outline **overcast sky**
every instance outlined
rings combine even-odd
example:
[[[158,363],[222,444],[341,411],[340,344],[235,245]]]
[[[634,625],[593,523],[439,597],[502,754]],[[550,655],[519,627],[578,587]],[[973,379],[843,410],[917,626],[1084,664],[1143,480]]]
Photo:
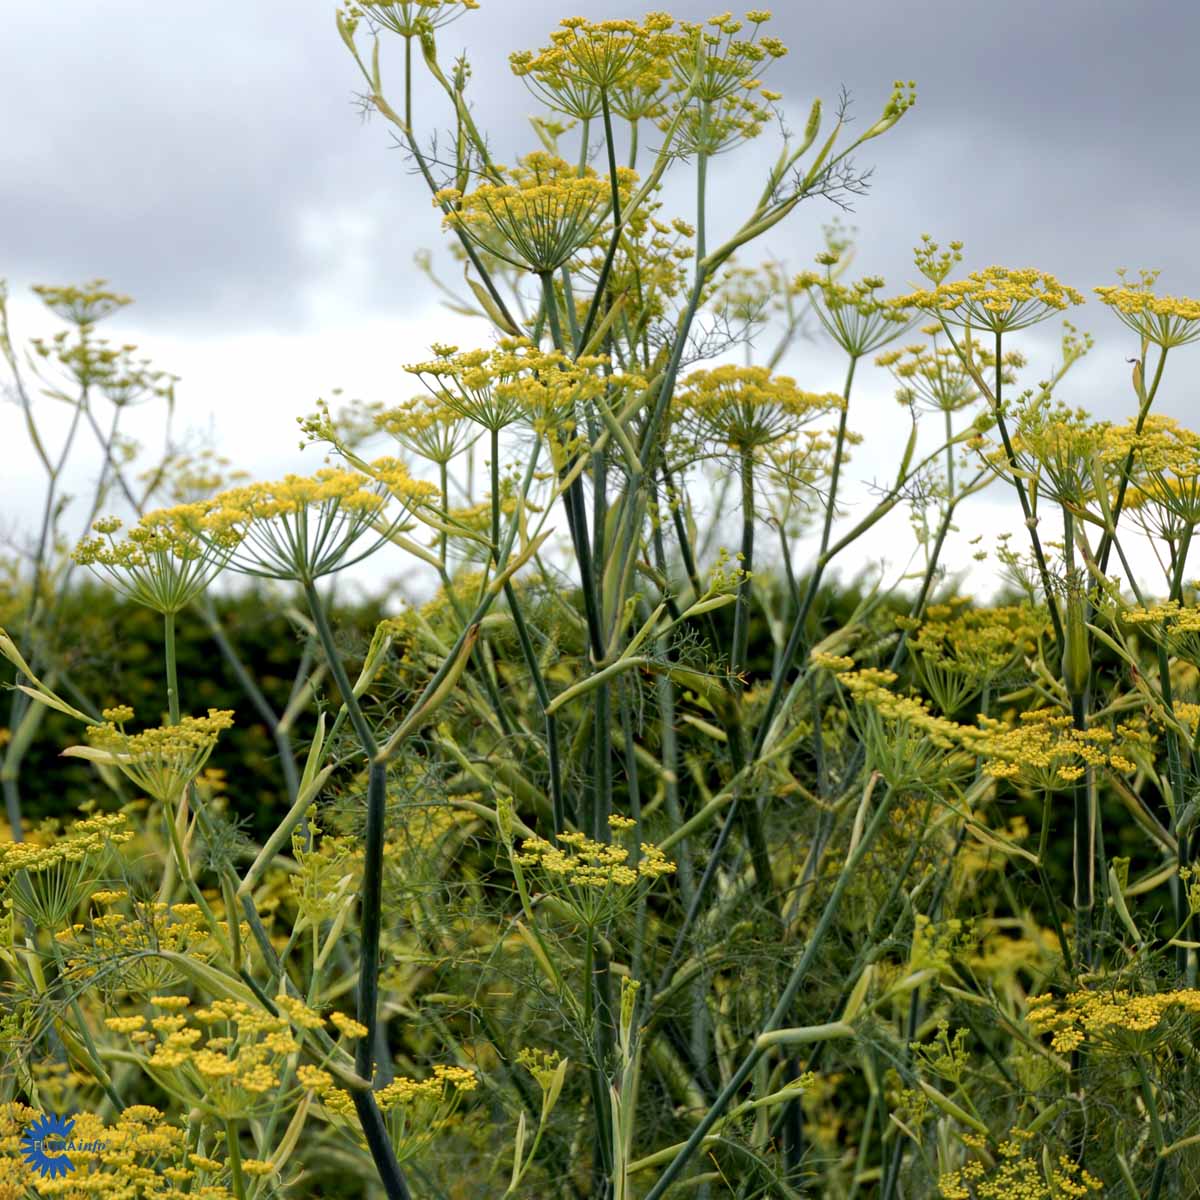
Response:
[[[57,328],[28,290],[33,282],[66,283],[101,276],[138,300],[100,332],[133,343],[178,375],[182,419],[257,474],[315,467],[318,452],[299,453],[294,418],[337,385],[362,398],[396,402],[414,390],[399,365],[424,356],[431,339],[487,338],[446,315],[412,266],[413,251],[440,244],[436,214],[380,119],[363,124],[353,103],[358,71],[336,34],[333,5],[313,0],[213,0],[193,5],[108,0],[93,5],[8,4],[0,37],[0,276],[7,277],[17,340]],[[845,220],[858,228],[856,273],[880,273],[895,290],[915,280],[910,251],[922,232],[966,242],[964,271],[988,265],[1036,266],[1083,290],[1113,281],[1116,266],[1162,268],[1161,291],[1200,295],[1195,55],[1200,39],[1200,6],[1187,0],[952,0],[868,0],[839,4],[786,1],[770,27],[791,49],[767,77],[797,128],[818,95],[829,113],[843,84],[863,125],[875,120],[894,79],[917,80],[918,104],[893,131],[863,147],[858,163],[875,168],[871,188]],[[472,57],[475,108],[502,162],[534,147],[526,119],[536,105],[506,64],[509,51],[538,45],[567,10],[593,18],[643,13],[609,0],[481,0],[480,8],[438,35],[443,62],[466,46]],[[1126,415],[1132,337],[1095,301],[1071,316],[1098,344],[1062,395],[1108,417]],[[717,161],[712,243],[754,202],[762,163],[778,151],[773,130],[756,144]],[[803,270],[821,247],[820,229],[838,210],[814,198],[760,248]],[[873,434],[901,427],[889,377],[872,369],[853,402],[851,425]],[[39,482],[24,453],[0,495],[6,526],[33,513]],[[802,344],[786,365],[806,387],[838,386],[841,365],[821,348]],[[1185,418],[1193,404],[1191,346],[1169,359],[1162,410]],[[957,563],[970,561],[965,538],[1012,520],[1013,502],[993,489],[952,549]],[[1033,360],[1024,378],[1032,384],[1050,364],[1057,327],[1050,323],[1020,343]],[[896,445],[884,443],[877,454],[864,447],[851,469],[857,482],[885,469]],[[23,435],[17,411],[0,406],[0,434],[9,450]],[[400,87],[399,41],[384,44],[384,77]],[[674,15],[703,20],[712,7],[681,0]]]

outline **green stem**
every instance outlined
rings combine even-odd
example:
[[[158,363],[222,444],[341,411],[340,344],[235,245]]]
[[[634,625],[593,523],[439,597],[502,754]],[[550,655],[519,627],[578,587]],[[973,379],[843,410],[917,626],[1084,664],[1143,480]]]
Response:
[[[1167,726],[1165,733],[1167,745],[1168,773],[1170,777],[1173,802],[1168,810],[1168,829],[1177,842],[1177,861],[1180,868],[1191,865],[1187,860],[1189,838],[1178,834],[1177,819],[1186,797],[1186,782],[1178,738],[1174,730]],[[1173,693],[1167,649],[1160,637],[1157,646],[1157,656],[1159,672],[1159,687],[1163,703],[1168,712],[1174,714]],[[1174,922],[1177,929],[1185,922],[1186,901],[1181,877],[1177,873],[1171,878],[1170,888],[1172,899]],[[1185,972],[1187,965],[1187,949],[1177,946],[1176,953],[1179,970]]]
[[[164,615],[164,641],[169,722],[172,726],[180,723],[180,707],[177,675],[175,614],[171,612]]]
[[[443,515],[448,514],[449,508],[448,463],[443,459],[439,464],[439,480],[442,511]],[[446,569],[448,554],[448,533],[445,527],[439,531],[439,559],[443,573]]]
[[[1046,788],[1043,793],[1042,816],[1037,855],[1038,859],[1037,873],[1051,922],[1054,928],[1068,973],[1074,976],[1075,970],[1074,961],[1067,938],[1058,913],[1058,903],[1053,891],[1044,865],[1049,839],[1052,798],[1052,792]]]
[[[697,210],[695,259],[696,263],[696,281],[698,286],[702,276],[702,269],[700,265],[706,257],[706,213],[707,171],[708,155],[705,145],[710,115],[710,101],[702,101],[698,139],[699,145],[697,156]]]
[[[745,668],[749,634],[755,526],[754,472],[752,452],[744,450],[741,455],[742,511],[742,528],[741,559],[738,565],[744,576],[739,583],[735,605],[734,626],[730,655],[730,672],[736,682]]]
[[[245,1180],[243,1175],[238,1126],[236,1120],[230,1119],[225,1121],[227,1158],[230,1169],[232,1190],[237,1200],[246,1200]]]
[[[847,428],[849,401],[858,357],[851,355],[842,395],[844,401],[840,416],[831,469],[829,492],[824,519],[820,550],[821,557],[828,551],[832,524],[836,510],[836,499],[841,468],[844,456],[844,450]]]
[[[585,320],[576,342],[576,354],[581,353],[587,344],[601,307],[623,228],[615,150],[610,111],[606,91],[601,89],[601,100],[609,167],[613,221],[613,229]]]

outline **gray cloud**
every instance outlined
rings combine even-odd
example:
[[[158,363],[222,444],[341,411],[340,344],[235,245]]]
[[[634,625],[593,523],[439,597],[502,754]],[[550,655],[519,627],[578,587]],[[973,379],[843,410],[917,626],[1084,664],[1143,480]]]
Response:
[[[139,318],[148,328],[281,329],[305,323],[304,289],[330,276],[339,247],[305,235],[315,225],[356,221],[368,258],[345,308],[402,313],[414,304],[411,251],[438,240],[435,213],[379,119],[363,127],[351,104],[357,72],[335,33],[332,6],[279,0],[217,0],[188,8],[116,0],[71,11],[26,4],[6,15],[6,69],[0,77],[0,267],[15,284],[105,275],[139,299]],[[1196,94],[1189,59],[1200,38],[1200,9],[1190,4],[1020,0],[1002,5],[956,2],[809,4],[792,0],[777,7],[775,27],[792,51],[772,74],[797,125],[816,94],[830,105],[842,83],[856,94],[859,119],[873,120],[893,78],[917,79],[920,103],[897,129],[866,147],[861,164],[876,167],[872,192],[856,203],[864,263],[899,280],[909,272],[909,248],[920,230],[967,239],[968,266],[997,261],[1038,264],[1081,286],[1107,281],[1115,264],[1168,266],[1164,284],[1185,291],[1200,263],[1190,230],[1197,173],[1193,124]],[[443,58],[468,45],[473,55],[475,105],[502,158],[530,144],[524,117],[534,106],[504,61],[510,49],[539,44],[562,11],[544,0],[484,0],[481,10],[442,31]],[[813,200],[772,247],[804,262],[829,205]],[[716,172],[717,215],[732,219],[751,151],[723,160]],[[594,18],[640,11],[615,3],[585,0],[575,6]],[[399,43],[385,46],[385,68],[399,86]],[[709,6],[688,1],[674,11],[695,20],[709,15]]]

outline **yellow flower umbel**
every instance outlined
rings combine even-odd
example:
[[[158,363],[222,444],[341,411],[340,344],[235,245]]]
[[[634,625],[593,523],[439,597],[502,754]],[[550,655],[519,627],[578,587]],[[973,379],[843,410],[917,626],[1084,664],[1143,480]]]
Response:
[[[925,622],[917,623],[906,617],[897,619],[897,626],[912,630],[908,644],[923,685],[945,715],[953,715],[968,700],[1012,668],[1023,656],[1035,654],[1037,640],[1050,630],[1045,611],[1026,605],[976,609],[965,607],[965,601],[957,597],[947,604],[928,607]]]
[[[981,394],[959,355],[950,347],[937,345],[936,335],[942,332],[940,325],[924,326],[921,331],[934,337],[933,346],[918,343],[881,353],[875,359],[875,365],[887,368],[899,385],[896,395],[897,401],[910,407],[946,414],[957,412],[980,399]],[[1003,354],[1002,383],[1016,383],[1015,370],[1025,365],[1025,357],[1014,350]],[[994,371],[995,356],[983,348],[972,347],[972,353],[981,368]]]
[[[1104,1183],[1063,1153],[1053,1160],[1046,1146],[1040,1154],[1022,1144],[1036,1135],[1014,1128],[1011,1137],[999,1144],[996,1157],[989,1153],[986,1157],[973,1159],[960,1168],[940,1174],[937,1181],[938,1195],[944,1200],[1064,1200],[1068,1197],[1081,1198],[1104,1192]],[[965,1144],[978,1151],[985,1150],[986,1138],[973,1134],[959,1136]]]
[[[1120,723],[1116,732],[1100,726],[1083,729],[1076,728],[1070,715],[1051,708],[1022,712],[1016,725],[1010,726],[998,720],[980,715],[980,733],[968,736],[968,743],[985,758],[983,773],[995,778],[1016,779],[1049,791],[1081,778],[1088,767],[1107,767],[1122,773],[1134,771],[1135,763],[1129,756],[1145,740],[1145,733]]]
[[[439,1064],[433,1067],[431,1076],[423,1080],[401,1077],[374,1093],[382,1114],[398,1161],[402,1163],[419,1154],[448,1123],[466,1095],[478,1087],[478,1078],[474,1071],[462,1067]],[[321,1098],[327,1114],[361,1144],[365,1143],[350,1094],[340,1089],[327,1089]]]
[[[149,996],[185,982],[183,973],[162,952],[185,954],[191,960],[202,963],[212,960],[221,949],[197,904],[132,901],[119,892],[93,892],[92,904],[107,910],[73,926],[58,937],[67,954],[67,964],[74,977],[97,980],[134,996]],[[221,932],[228,934],[228,923],[220,923]],[[249,926],[243,926],[245,938],[249,936]],[[142,1027],[135,1024],[129,1032]]]
[[[82,329],[92,327],[99,321],[133,302],[131,297],[110,291],[105,286],[107,280],[97,277],[81,286],[34,285],[32,289],[47,307],[64,321]]]
[[[640,376],[602,372],[609,360],[602,356],[582,356],[573,361],[559,351],[543,351],[527,339],[501,339],[494,350],[459,351],[455,346],[434,345],[435,359],[405,367],[422,381],[432,394],[452,411],[494,433],[520,420],[538,433],[562,439],[572,425],[579,407],[604,395],[619,408],[622,393],[643,389],[646,383]]]
[[[1100,286],[1093,289],[1105,305],[1110,307],[1120,320],[1141,337],[1164,350],[1192,342],[1200,338],[1200,301],[1184,297],[1156,296],[1151,291],[1159,273],[1155,271],[1142,271],[1138,283],[1128,283],[1124,271],[1117,271],[1122,281],[1121,285]]]
[[[226,537],[206,539],[197,535],[194,528],[207,512],[204,503],[197,503],[151,512],[142,517],[119,541],[115,536],[122,523],[113,517],[103,519],[92,525],[96,536],[82,540],[72,554],[76,562],[108,577],[117,588],[135,602],[165,615],[179,613],[206,589],[227,562],[238,541],[233,530]]]
[[[970,273],[964,281],[944,282],[950,264],[932,257],[938,245],[927,240],[917,252],[917,265],[930,279],[942,276],[933,289],[922,289],[900,298],[897,303],[931,313],[947,323],[998,333],[1004,333],[1027,328],[1070,306],[1084,303],[1084,298],[1077,290],[1061,283],[1052,275],[1032,269],[1014,269],[996,266]],[[961,243],[951,243],[953,249]]]
[[[72,1200],[98,1196],[121,1200],[141,1200],[145,1197],[178,1200],[186,1195],[209,1200],[234,1200],[234,1194],[220,1181],[225,1175],[224,1165],[201,1155],[189,1141],[187,1130],[150,1105],[131,1105],[110,1124],[90,1112],[75,1113],[70,1136],[76,1148],[70,1155],[73,1170],[54,1181],[41,1175],[20,1155],[20,1135],[43,1114],[18,1103],[0,1104],[0,1200],[20,1200],[34,1196],[60,1196]]]
[[[511,860],[516,871],[526,867],[536,868],[550,891],[585,924],[593,926],[610,916],[632,896],[636,887],[675,872],[676,867],[655,844],[641,843],[639,856],[631,862],[631,848],[617,840],[607,843],[593,840],[581,832],[568,832],[557,835],[557,846],[537,836],[524,839]],[[625,835],[637,825],[633,819],[614,814],[607,821],[616,839]]]
[[[834,672],[839,683],[851,693],[857,709],[851,721],[867,750],[869,763],[894,787],[931,787],[936,780],[939,786],[974,767],[974,759],[963,751],[963,738],[971,730],[931,711],[929,702],[917,696],[899,696],[891,687],[898,681],[895,672],[869,667],[853,669],[853,661],[837,655],[813,655],[813,666]]]
[[[676,128],[670,148],[678,154],[714,155],[759,135],[781,96],[763,86],[761,76],[770,63],[787,55],[787,49],[779,39],[759,33],[771,14],[761,9],[746,13],[746,22],[738,21],[728,12],[713,17],[704,23],[680,21],[670,34],[663,33],[667,60],[672,72],[672,97],[657,124],[665,132]],[[747,23],[751,27],[749,36],[741,36]]]
[[[1074,409],[1054,400],[1048,391],[1025,397],[1017,404],[1011,441],[1013,452],[1012,465],[1005,452],[997,450],[992,459],[996,465],[1019,471],[1022,486],[1035,485],[1040,494],[1059,503],[1082,507],[1095,500],[1100,489],[1112,492],[1107,469],[1116,467],[1115,447],[1108,422],[1095,420],[1085,409]]]
[[[1200,436],[1171,417],[1150,413],[1139,423],[1135,417],[1106,431],[1106,458],[1114,467],[1123,466],[1127,456],[1131,463],[1130,485],[1125,498],[1125,509],[1148,530],[1168,538],[1178,537],[1200,521]]]
[[[311,476],[289,475],[278,481],[231,488],[212,499],[198,524],[201,537],[216,544],[234,538],[237,546],[228,563],[231,569],[254,576],[308,583],[364,559],[399,529],[410,512],[437,491],[432,485],[412,479],[404,465],[396,458],[380,458],[356,470],[325,467]],[[387,514],[393,499],[402,506],[399,515]]]
[[[516,267],[545,276],[559,269],[597,237],[611,202],[611,182],[586,166],[582,171],[544,150],[527,154],[514,169],[496,167],[500,180],[483,182],[466,195],[455,188],[442,189],[434,196],[434,203],[445,211],[444,225],[465,235],[487,252]],[[635,178],[631,171],[618,168],[618,189],[628,193]]]
[[[801,390],[793,378],[773,373],[764,367],[727,365],[690,372],[676,391],[673,402],[680,416],[694,427],[702,436],[738,453],[747,453],[793,438],[808,421],[845,407],[843,398],[833,393],[817,394]]]
[[[291,1029],[315,1028],[321,1024],[320,1016],[295,999],[277,1016],[241,1001],[221,999],[190,1013],[178,997],[153,998],[150,1004],[169,1010],[144,1022],[150,1027],[128,1032],[131,1021],[123,1016],[107,1022],[113,1032],[131,1037],[140,1048],[139,1065],[168,1090],[204,1112],[226,1120],[248,1119],[267,1114],[277,1107],[288,1059],[302,1047]]]
[[[379,413],[375,419],[376,426],[390,434],[403,448],[442,468],[469,445],[477,434],[466,419],[437,395],[415,397],[402,404]]]
[[[663,35],[674,22],[663,14],[651,14],[640,24],[631,20],[608,20],[593,22],[581,17],[565,18],[550,36],[550,45],[537,51],[519,51],[509,56],[512,69],[551,110],[586,123],[601,114],[605,94],[613,111],[632,120],[654,113],[658,94],[669,74],[662,55],[670,43]]]
[[[880,349],[910,327],[911,321],[905,300],[885,300],[877,295],[885,282],[880,276],[867,276],[851,285],[842,285],[831,275],[838,257],[831,253],[822,253],[817,260],[828,267],[825,277],[813,271],[802,273],[795,281],[795,286],[809,291],[813,309],[831,337],[847,354],[856,359]]]
[[[1166,601],[1155,604],[1121,609],[1117,615],[1120,621],[1136,626],[1151,640],[1165,645],[1169,653],[1200,669],[1200,608],[1181,604],[1177,601]]]
[[[1051,993],[1031,997],[1026,1021],[1035,1031],[1052,1035],[1052,1048],[1061,1053],[1069,1053],[1085,1041],[1096,1048],[1139,1055],[1145,1054],[1174,1033],[1182,1033],[1189,1046],[1194,1040],[1195,1018],[1200,1016],[1200,990],[1184,989],[1141,995],[1119,990],[1079,990],[1057,1000]]]
[[[127,827],[124,813],[98,815],[76,822],[61,833],[56,832],[56,821],[35,830],[29,841],[0,843],[0,894],[10,901],[15,909],[41,928],[56,930],[62,926],[94,887],[105,857],[111,848],[131,840],[135,834]]]
[[[116,767],[147,794],[164,804],[172,803],[200,773],[216,744],[219,733],[233,725],[233,710],[210,709],[205,717],[185,716],[178,724],[148,729],[136,734],[127,733],[124,726],[133,716],[133,710],[126,705],[103,711],[104,722],[84,730],[91,747],[72,747],[62,753],[67,756],[79,757]]]

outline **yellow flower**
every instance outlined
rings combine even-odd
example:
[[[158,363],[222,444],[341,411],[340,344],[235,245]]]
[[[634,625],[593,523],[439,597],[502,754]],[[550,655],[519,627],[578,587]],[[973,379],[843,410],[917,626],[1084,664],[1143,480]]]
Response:
[[[515,861],[519,866],[536,866],[550,877],[576,888],[602,891],[628,888],[645,879],[652,879],[675,872],[676,868],[657,846],[645,843],[640,846],[641,855],[635,864],[630,864],[630,849],[619,844],[596,842],[580,832],[559,834],[557,847],[539,836],[523,840]]]
[[[898,401],[911,407],[922,407],[934,412],[949,413],[959,411],[979,399],[981,395],[960,356],[952,347],[936,345],[936,339],[933,348],[920,343],[884,352],[875,357],[875,364],[887,368],[900,386],[895,394]],[[1025,364],[1025,357],[1015,350],[1003,353],[1002,382],[1010,385],[1016,381],[1015,370]],[[981,347],[971,346],[971,353],[982,370],[994,371],[995,355]],[[932,327],[942,333],[940,325]]]
[[[517,267],[543,275],[556,271],[596,238],[611,204],[611,182],[586,166],[582,171],[546,151],[535,151],[523,157],[515,169],[497,168],[498,179],[485,181],[466,194],[452,187],[440,190],[433,202],[444,211],[444,225],[465,235],[491,254]],[[618,190],[627,194],[635,181],[634,172],[618,167]]]
[[[400,1076],[374,1094],[381,1111],[398,1161],[404,1162],[422,1151],[456,1111],[464,1097],[478,1087],[478,1078],[474,1071],[461,1067],[438,1064],[433,1067],[431,1075],[423,1081]],[[323,1095],[322,1104],[328,1115],[362,1145],[364,1140],[351,1097],[343,1089],[334,1089]]]
[[[178,724],[152,728],[133,735],[125,731],[124,724],[133,714],[127,707],[105,711],[106,721],[84,730],[91,748],[72,747],[62,753],[68,756],[81,757],[115,766],[139,787],[164,804],[174,802],[201,771],[216,745],[219,733],[233,725],[232,710],[209,709],[206,717],[184,716]]]
[[[469,422],[439,395],[417,396],[405,403],[380,413],[375,418],[377,427],[386,430],[406,449],[436,464],[443,465],[449,462],[472,441],[475,434]]]
[[[1142,271],[1138,283],[1126,282],[1125,273],[1122,269],[1118,272],[1123,284],[1097,287],[1093,289],[1101,298],[1132,331],[1164,350],[1200,339],[1200,301],[1183,297],[1155,296],[1151,290],[1158,277],[1158,271]]]
[[[617,113],[631,119],[653,113],[656,96],[669,75],[663,55],[666,43],[662,21],[651,16],[642,24],[627,19],[593,22],[580,17],[565,18],[550,36],[550,45],[537,51],[521,51],[510,55],[511,68],[549,108],[578,120],[588,121],[601,114],[604,93]]]
[[[919,290],[898,299],[896,303],[932,313],[949,323],[1001,333],[1027,328],[1072,305],[1083,304],[1084,298],[1077,290],[1061,283],[1052,275],[1032,269],[1016,269],[994,266],[981,271],[971,272],[965,280],[950,283],[942,281],[932,290]]]
[[[885,284],[880,276],[867,276],[851,285],[843,285],[834,279],[830,264],[824,277],[816,272],[805,272],[796,277],[795,286],[809,292],[814,310],[829,334],[846,353],[857,358],[876,351],[902,334],[912,324],[905,299],[885,300],[876,294]]]
[[[288,475],[279,481],[235,487],[217,495],[195,515],[193,527],[210,544],[235,543],[228,565],[241,573],[276,579],[309,582],[361,560],[385,542],[412,509],[437,492],[432,485],[412,479],[403,463],[391,456],[362,464],[361,470],[326,467],[309,476]],[[400,516],[387,516],[390,500],[400,501]]]
[[[190,1014],[155,1018],[151,1023],[158,1037],[145,1062],[150,1074],[168,1077],[172,1090],[193,1105],[214,1116],[245,1118],[265,1113],[279,1100],[280,1089],[289,1061],[301,1047],[292,1030],[292,1024],[286,1011],[277,1016],[265,1010],[240,1001],[218,999]],[[299,1081],[302,1087],[320,1083],[326,1074],[316,1069],[317,1079],[309,1072]],[[305,1015],[310,1012],[300,1001],[294,1002]]]
[[[773,63],[788,53],[780,39],[762,34],[761,27],[770,15],[759,9],[746,18],[752,26],[748,36],[741,36],[745,25],[725,12],[704,23],[680,21],[672,29],[664,19],[659,52],[671,68],[670,96],[665,111],[656,119],[660,129],[675,133],[671,146],[677,153],[715,155],[759,134],[771,115],[777,94],[765,88],[760,75]]]
[[[576,406],[604,396],[619,409],[622,395],[645,389],[646,381],[638,375],[607,371],[608,359],[603,356],[582,356],[573,361],[559,351],[545,351],[523,338],[501,339],[494,349],[462,351],[451,345],[434,345],[435,359],[407,366],[447,409],[494,432],[522,420],[538,433],[562,440],[572,428]]]
[[[58,930],[92,891],[103,860],[111,848],[132,840],[134,832],[128,828],[124,813],[98,815],[76,822],[61,833],[57,832],[57,822],[51,821],[33,832],[27,841],[0,843],[0,896],[6,896],[17,910],[40,927]]]
[[[98,521],[92,526],[96,536],[82,540],[73,553],[75,561],[107,576],[119,590],[136,602],[164,614],[178,613],[206,588],[225,565],[236,543],[234,538],[206,541],[189,528],[189,519],[203,511],[200,505],[186,505],[145,514],[120,542],[114,536],[122,523],[114,517]]]
[[[332,1024],[345,1036],[349,1038],[361,1038],[366,1036],[369,1032],[368,1028],[359,1022],[340,1012],[332,1012],[329,1018]]]
[[[64,321],[82,328],[89,328],[112,313],[133,302],[131,297],[105,289],[106,279],[96,278],[80,286],[71,285],[65,286],[33,285],[32,289],[47,307]]]
[[[678,413],[706,436],[737,452],[749,452],[795,436],[804,424],[818,417],[844,408],[844,399],[833,393],[818,394],[802,390],[791,377],[774,373],[765,367],[728,365],[693,371],[683,379],[673,398],[673,405]]]

